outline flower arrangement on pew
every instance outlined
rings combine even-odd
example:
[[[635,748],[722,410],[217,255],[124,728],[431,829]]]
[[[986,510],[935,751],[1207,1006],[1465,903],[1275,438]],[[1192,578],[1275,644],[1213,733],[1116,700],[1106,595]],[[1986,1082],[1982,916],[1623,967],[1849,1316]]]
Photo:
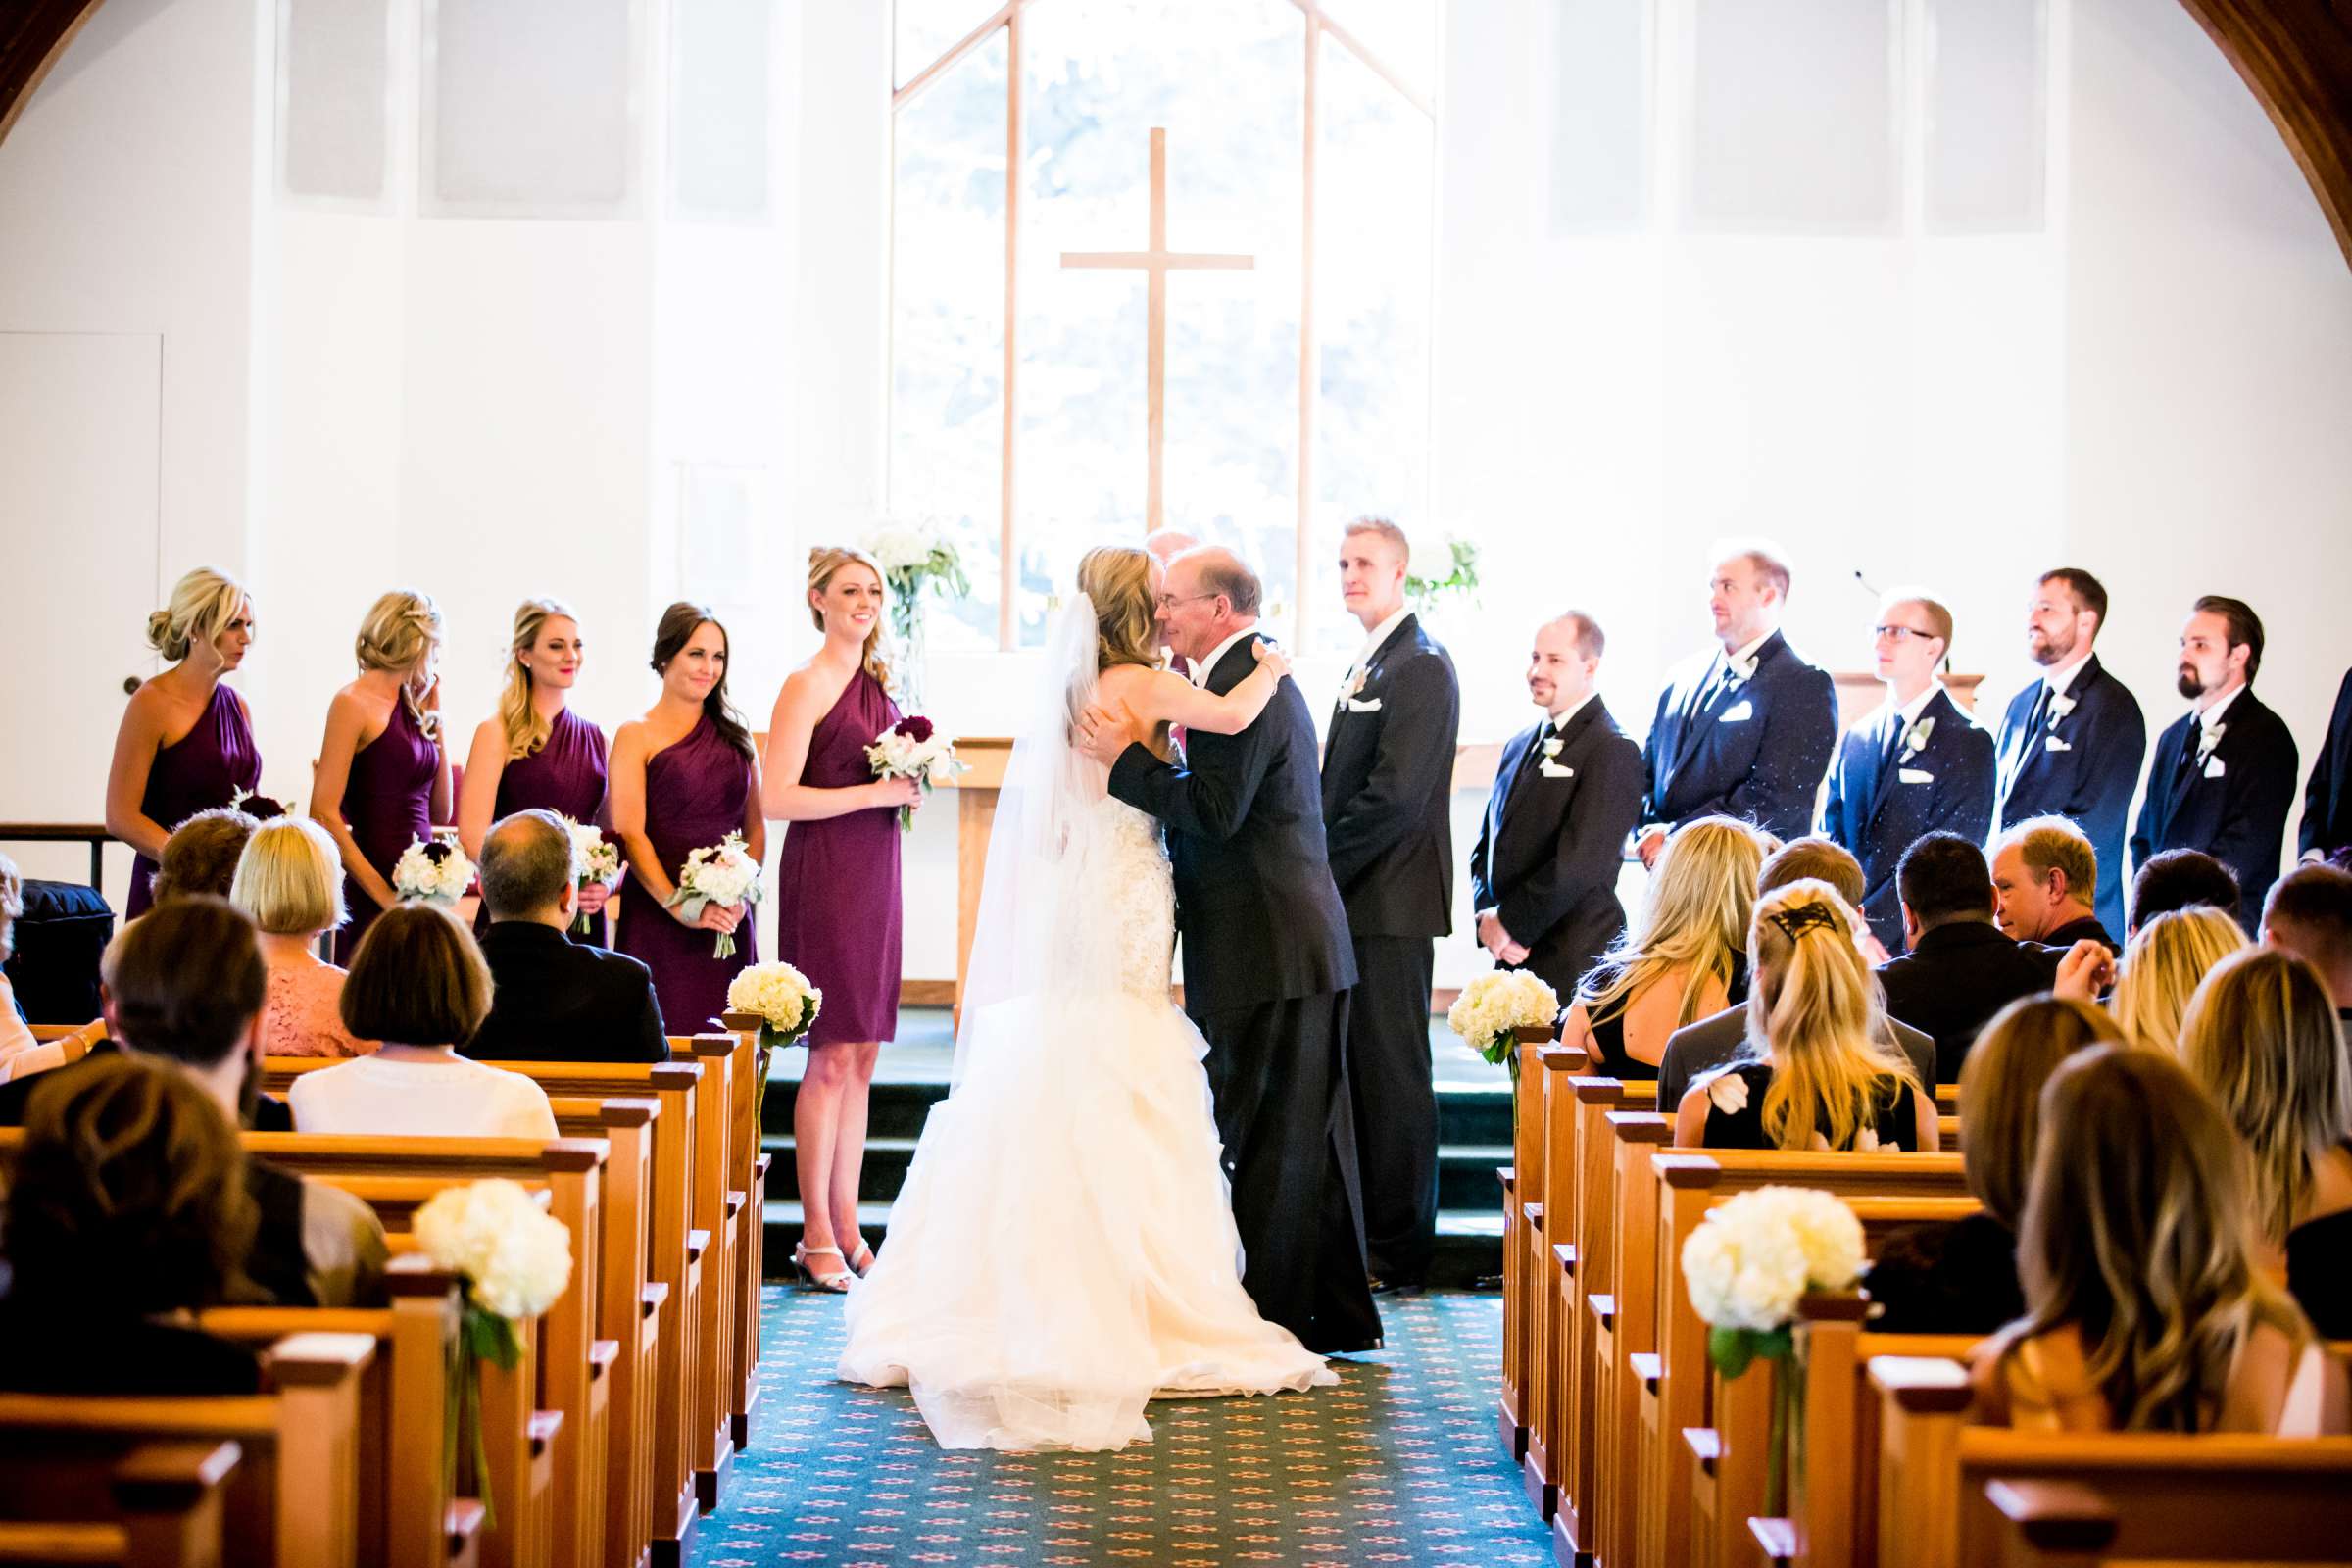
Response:
[[[1809,1291],[1844,1291],[1853,1288],[1864,1262],[1864,1230],[1851,1208],[1834,1195],[1817,1190],[1773,1186],[1739,1194],[1711,1211],[1686,1241],[1681,1257],[1690,1305],[1709,1326],[1708,1358],[1726,1378],[1738,1379],[1758,1359],[1777,1362],[1767,1475],[1766,1513],[1775,1517],[1786,1513],[1786,1463],[1802,1377],[1792,1364],[1797,1302]]]
[[[1502,1064],[1527,1030],[1547,1038],[1557,1021],[1561,1004],[1554,989],[1531,971],[1497,968],[1477,976],[1464,987],[1448,1011],[1446,1020],[1455,1034],[1491,1063]]]
[[[776,961],[750,964],[730,981],[726,1001],[729,1012],[755,1014],[760,1019],[757,1073],[756,1111],[762,1107],[773,1052],[802,1041],[821,1010],[822,992],[792,964]]]
[[[581,890],[600,885],[610,888],[618,882],[622,867],[619,848],[597,825],[581,823],[566,816],[561,818],[571,837],[577,870],[576,887]],[[583,936],[593,930],[593,917],[583,911],[575,920],[574,929]]]
[[[417,1210],[413,1223],[414,1238],[434,1266],[465,1280],[461,1332],[450,1366],[451,1396],[444,1437],[444,1464],[453,1494],[457,1486],[458,1434],[462,1426],[472,1433],[471,1465],[487,1517],[494,1521],[480,1405],[480,1362],[488,1360],[506,1372],[516,1367],[521,1347],[516,1325],[545,1313],[562,1297],[572,1271],[571,1236],[564,1223],[544,1211],[524,1188],[510,1180],[489,1179],[442,1191]]]
[[[414,839],[396,861],[391,879],[395,893],[402,899],[454,906],[473,883],[476,867],[457,845],[437,836],[425,839]]]
[[[681,909],[689,921],[699,918],[707,905],[760,904],[762,898],[760,864],[750,856],[741,832],[729,832],[718,845],[693,850],[678,874],[676,889],[666,904]],[[714,946],[714,957],[729,958],[736,949],[732,932],[718,932]]]
[[[954,740],[937,735],[932,721],[920,714],[904,717],[866,748],[866,757],[878,780],[905,778],[916,781],[926,795],[932,788],[969,770],[969,765],[956,758]],[[912,807],[900,807],[899,814],[902,831],[911,828]]]

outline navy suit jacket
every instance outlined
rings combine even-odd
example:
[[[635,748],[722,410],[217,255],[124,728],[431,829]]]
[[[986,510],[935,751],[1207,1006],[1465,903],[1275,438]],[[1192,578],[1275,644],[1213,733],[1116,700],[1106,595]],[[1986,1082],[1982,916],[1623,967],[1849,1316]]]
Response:
[[[1661,695],[1643,752],[1646,775],[1642,822],[1675,826],[1702,816],[1720,814],[1746,819],[1785,840],[1805,835],[1812,820],[1818,788],[1831,762],[1837,735],[1835,686],[1830,673],[1807,662],[1776,631],[1759,647],[1752,678],[1717,689],[1702,706],[1698,700],[1720,657],[1715,649],[1681,667]]]
[[[1951,700],[1948,692],[1938,690],[1922,709],[1920,721],[1932,721],[1924,746],[1913,756],[1887,749],[1887,729],[1897,718],[1891,700],[1850,727],[1840,744],[1824,808],[1822,833],[1854,854],[1863,868],[1867,888],[1862,911],[1875,935],[1890,953],[1902,951],[1903,927],[1895,875],[1901,856],[1921,835],[1947,830],[1981,845],[1988,835],[1993,804],[1995,761],[1993,739]]]
[[[2230,866],[2240,887],[2239,921],[2250,933],[2258,928],[2265,895],[2278,875],[2287,814],[2292,806],[2299,769],[2298,752],[2286,724],[2248,688],[2237,693],[2223,715],[2223,733],[2206,764],[2193,763],[2200,729],[2194,712],[2184,713],[2163,731],[2154,747],[2147,788],[2131,844],[2135,865],[2165,850],[2184,848],[2205,852]]]
[[[2125,849],[2131,804],[2146,749],[2144,718],[2134,697],[2092,655],[2076,676],[2068,694],[2075,706],[2062,716],[2048,716],[2031,733],[2027,732],[2043,683],[2037,679],[2010,700],[1999,730],[1996,822],[2003,829],[2035,815],[2054,814],[2072,819],[2091,841],[2097,859],[2096,916],[2108,931],[2125,931]]]
[[[2352,844],[2352,671],[2347,671],[2336,698],[2332,714],[2305,793],[2304,812],[2299,835],[2299,853],[2329,855]]]
[[[1449,934],[1453,884],[1449,801],[1459,725],[1459,690],[1450,657],[1409,613],[1368,661],[1364,685],[1352,697],[1343,694],[1335,709],[1324,751],[1320,787],[1330,871],[1345,903],[1351,936],[1439,937]]]

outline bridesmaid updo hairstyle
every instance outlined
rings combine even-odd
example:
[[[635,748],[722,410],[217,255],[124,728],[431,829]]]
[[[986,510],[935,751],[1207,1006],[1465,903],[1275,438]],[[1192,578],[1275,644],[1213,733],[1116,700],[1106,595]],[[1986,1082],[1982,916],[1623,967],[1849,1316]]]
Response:
[[[355,642],[355,658],[361,672],[380,670],[407,675],[425,658],[429,647],[442,641],[443,618],[431,597],[417,590],[397,589],[382,594],[368,611]],[[401,697],[413,716],[430,735],[432,728],[415,697],[404,685]]]
[[[552,735],[552,724],[537,710],[533,701],[533,678],[520,660],[534,645],[547,621],[553,618],[578,619],[574,611],[564,602],[550,598],[525,599],[515,611],[504,683],[498,707],[510,761],[536,754]]]
[[[1159,660],[1155,608],[1151,578],[1152,560],[1148,553],[1138,548],[1110,546],[1091,549],[1080,559],[1076,587],[1092,601],[1098,624],[1098,670],[1125,664],[1154,667]]]
[[[650,665],[657,674],[665,674],[669,665],[685,648],[699,627],[707,623],[718,629],[722,642],[722,654],[732,646],[728,631],[709,608],[681,600],[666,608],[658,625]],[[727,672],[723,662],[719,677],[703,701],[703,709],[725,744],[748,759],[755,755],[749,728],[727,698]]]
[[[147,623],[148,644],[167,660],[176,662],[186,658],[197,641],[210,642],[228,626],[250,597],[238,580],[213,568],[200,566],[183,575],[174,585],[167,608],[150,613]]]
[[[809,551],[808,587],[811,595],[822,593],[844,565],[860,565],[873,572],[887,595],[889,591],[888,579],[877,562],[863,551],[848,547],[814,547]],[[887,688],[891,685],[891,667],[882,653],[882,621],[878,618],[865,640],[862,661],[863,669]],[[822,612],[811,603],[810,612],[813,624],[821,633],[825,628]]]

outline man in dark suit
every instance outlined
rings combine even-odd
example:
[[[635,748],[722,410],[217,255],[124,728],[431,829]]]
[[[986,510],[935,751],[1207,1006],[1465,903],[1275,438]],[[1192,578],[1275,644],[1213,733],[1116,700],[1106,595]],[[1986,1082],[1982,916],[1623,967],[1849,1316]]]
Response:
[[[1643,775],[1640,749],[1622,731],[1594,690],[1605,640],[1601,628],[1589,614],[1573,610],[1538,629],[1526,678],[1531,697],[1546,716],[1506,744],[1470,863],[1478,942],[1501,966],[1530,970],[1549,984],[1565,1004],[1603,952],[1623,933],[1627,918],[1616,889],[1626,839],[1640,819]]]
[[[1353,1101],[1369,1271],[1378,1286],[1417,1287],[1426,1280],[1436,1235],[1438,1130],[1429,1028],[1435,939],[1450,934],[1453,875],[1449,808],[1459,719],[1459,688],[1448,653],[1428,635],[1404,601],[1410,543],[1395,522],[1367,516],[1348,526],[1339,561],[1344,603],[1367,634],[1332,712],[1320,778],[1329,869],[1344,901],[1358,977],[1350,1003],[1344,1065]]]
[[[1919,840],[1902,857],[1897,875],[1909,951],[1879,968],[1888,1015],[1930,1034],[1936,1042],[1936,1082],[1954,1082],[1981,1027],[2012,1000],[2051,989],[2063,950],[2011,941],[1994,925],[1994,889],[1982,849],[1955,834],[1935,832]]]
[[[1119,715],[1093,707],[1080,719],[1080,741],[1089,754],[1111,764],[1109,793],[1167,824],[1182,942],[1186,1009],[1208,1041],[1207,1070],[1246,1264],[1244,1285],[1264,1316],[1292,1330],[1308,1348],[1330,1354],[1378,1348],[1382,1326],[1367,1282],[1354,1123],[1343,1054],[1356,970],[1345,911],[1326,858],[1314,725],[1297,686],[1286,677],[1260,719],[1237,736],[1192,733],[1180,763],[1162,762]],[[1178,555],[1167,567],[1159,604],[1172,648],[1191,661],[1196,681],[1226,694],[1250,672],[1261,590],[1257,578],[1230,552],[1210,547]]]
[[[2131,845],[2135,864],[2164,850],[2186,848],[2208,853],[2233,870],[2240,890],[2239,922],[2252,934],[2265,895],[2278,874],[2286,822],[2300,770],[2297,750],[2287,725],[2251,691],[2263,652],[2264,629],[2251,608],[2236,599],[2210,595],[2197,600],[2181,633],[2178,687],[2193,708],[2164,730],[2154,748],[2147,787]]]
[[[2092,908],[2105,930],[2124,930],[2124,852],[2130,808],[2145,750],[2145,721],[2132,693],[2101,665],[2092,648],[2108,610],[2108,594],[2095,577],[2080,568],[2061,567],[2042,574],[2029,609],[2028,651],[2045,674],[2010,700],[1999,729],[1996,824],[2005,829],[2035,815],[2057,814],[2078,822],[2093,845],[2099,879]]]
[[[569,831],[553,812],[537,809],[514,812],[494,825],[483,841],[480,864],[481,893],[492,922],[480,945],[494,981],[492,1009],[461,1054],[483,1060],[659,1062],[669,1060],[664,1025],[647,964],[630,956],[569,941],[567,932],[576,911],[576,868]]]
[[[2352,670],[2348,670],[2339,689],[2328,725],[2307,786],[2299,841],[2299,859],[2305,863],[2331,860],[2352,869]]]
[[[2055,815],[2026,819],[2003,832],[1996,844],[1991,868],[1996,898],[1996,925],[2013,940],[2066,948],[2081,940],[2095,940],[2120,956],[2122,945],[2096,918],[2091,902],[2097,882],[2097,860],[2088,837],[2072,820]]]
[[[1821,832],[1856,857],[1864,870],[1866,893],[1859,906],[1875,937],[1890,954],[1902,945],[1902,920],[1894,874],[1902,852],[1927,832],[1949,831],[1982,843],[1990,825],[1995,769],[1993,740],[1951,698],[1936,675],[1952,641],[1953,617],[1942,604],[1922,594],[1890,594],[1882,604],[1874,636],[1878,675],[1888,687],[1885,703],[1846,730],[1831,772]]]
[[[1679,667],[1661,695],[1644,748],[1646,790],[1639,852],[1645,865],[1651,865],[1671,829],[1700,816],[1720,814],[1745,819],[1784,840],[1803,835],[1811,824],[1816,797],[1836,745],[1836,699],[1832,677],[1793,651],[1778,628],[1790,583],[1790,572],[1776,548],[1753,542],[1719,547],[1710,580],[1709,605],[1717,645]]]
[[[1658,1103],[1670,1117],[1693,1080],[1740,1057],[1747,1050],[1748,1001],[1744,1000],[1723,1011],[1677,1029],[1669,1038],[1658,1071]],[[1797,881],[1811,879],[1828,883],[1849,906],[1858,908],[1864,889],[1864,870],[1848,851],[1826,838],[1809,837],[1791,841],[1765,860],[1758,877],[1758,897]],[[1935,1042],[1930,1036],[1898,1020],[1887,1018],[1885,1040],[1906,1054],[1923,1086],[1936,1081]]]

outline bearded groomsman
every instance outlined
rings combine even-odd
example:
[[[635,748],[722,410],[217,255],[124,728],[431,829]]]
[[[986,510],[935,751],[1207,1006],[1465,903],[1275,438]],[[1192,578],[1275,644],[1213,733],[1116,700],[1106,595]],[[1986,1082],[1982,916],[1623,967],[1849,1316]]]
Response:
[[[2210,855],[2233,870],[2240,888],[2239,922],[2253,935],[2265,897],[2279,871],[2286,817],[2295,796],[2299,760],[2288,726],[2250,690],[2264,651],[2264,629],[2252,609],[2236,599],[2208,595],[2197,600],[2180,635],[2180,693],[2192,700],[2192,709],[2165,729],[2154,747],[2147,788],[2131,845],[2135,865],[2166,850],[2191,849]]]
[[[2147,745],[2141,709],[2126,686],[2102,666],[2092,647],[2108,611],[2107,591],[2088,571],[2063,566],[2041,574],[2029,607],[2028,653],[2044,676],[2010,699],[1999,730],[1996,821],[2002,829],[2040,815],[2060,815],[2077,822],[2093,845],[2097,873],[2094,912],[2104,930],[2126,931],[2124,853],[2130,808]]]
[[[1995,764],[1992,737],[1954,703],[1937,674],[1951,643],[1953,617],[1941,603],[1917,593],[1897,593],[1883,601],[1874,634],[1876,671],[1888,690],[1883,706],[1848,728],[1830,775],[1821,832],[1853,854],[1863,867],[1866,889],[1862,910],[1873,934],[1890,955],[1902,951],[1903,925],[1895,871],[1905,849],[1929,832],[1948,831],[1980,844],[1987,835],[1992,815]]]
[[[1837,745],[1836,701],[1833,678],[1790,647],[1778,628],[1790,584],[1790,572],[1777,548],[1758,542],[1720,546],[1709,581],[1709,606],[1717,646],[1681,666],[1660,697],[1644,750],[1646,792],[1639,852],[1645,865],[1652,864],[1670,829],[1700,816],[1720,814],[1742,818],[1785,841],[1806,834],[1813,817],[1816,796]]]
[[[1640,819],[1643,780],[1641,750],[1621,729],[1594,691],[1604,640],[1600,626],[1583,612],[1571,611],[1538,628],[1526,677],[1529,693],[1545,717],[1506,744],[1470,863],[1478,942],[1501,966],[1527,969],[1550,984],[1565,1004],[1586,973],[1623,931],[1627,920],[1616,890],[1625,841]]]
[[[1347,526],[1339,557],[1345,606],[1367,633],[1332,713],[1320,782],[1329,865],[1346,906],[1358,974],[1346,1039],[1346,1069],[1353,1100],[1363,1196],[1368,1266],[1376,1288],[1418,1286],[1426,1280],[1434,1248],[1438,1191],[1438,1127],[1429,1034],[1435,941],[1451,930],[1452,869],[1449,805],[1459,724],[1459,690],[1449,655],[1422,627],[1404,600],[1410,549],[1404,530],[1389,520],[1365,516]]]

